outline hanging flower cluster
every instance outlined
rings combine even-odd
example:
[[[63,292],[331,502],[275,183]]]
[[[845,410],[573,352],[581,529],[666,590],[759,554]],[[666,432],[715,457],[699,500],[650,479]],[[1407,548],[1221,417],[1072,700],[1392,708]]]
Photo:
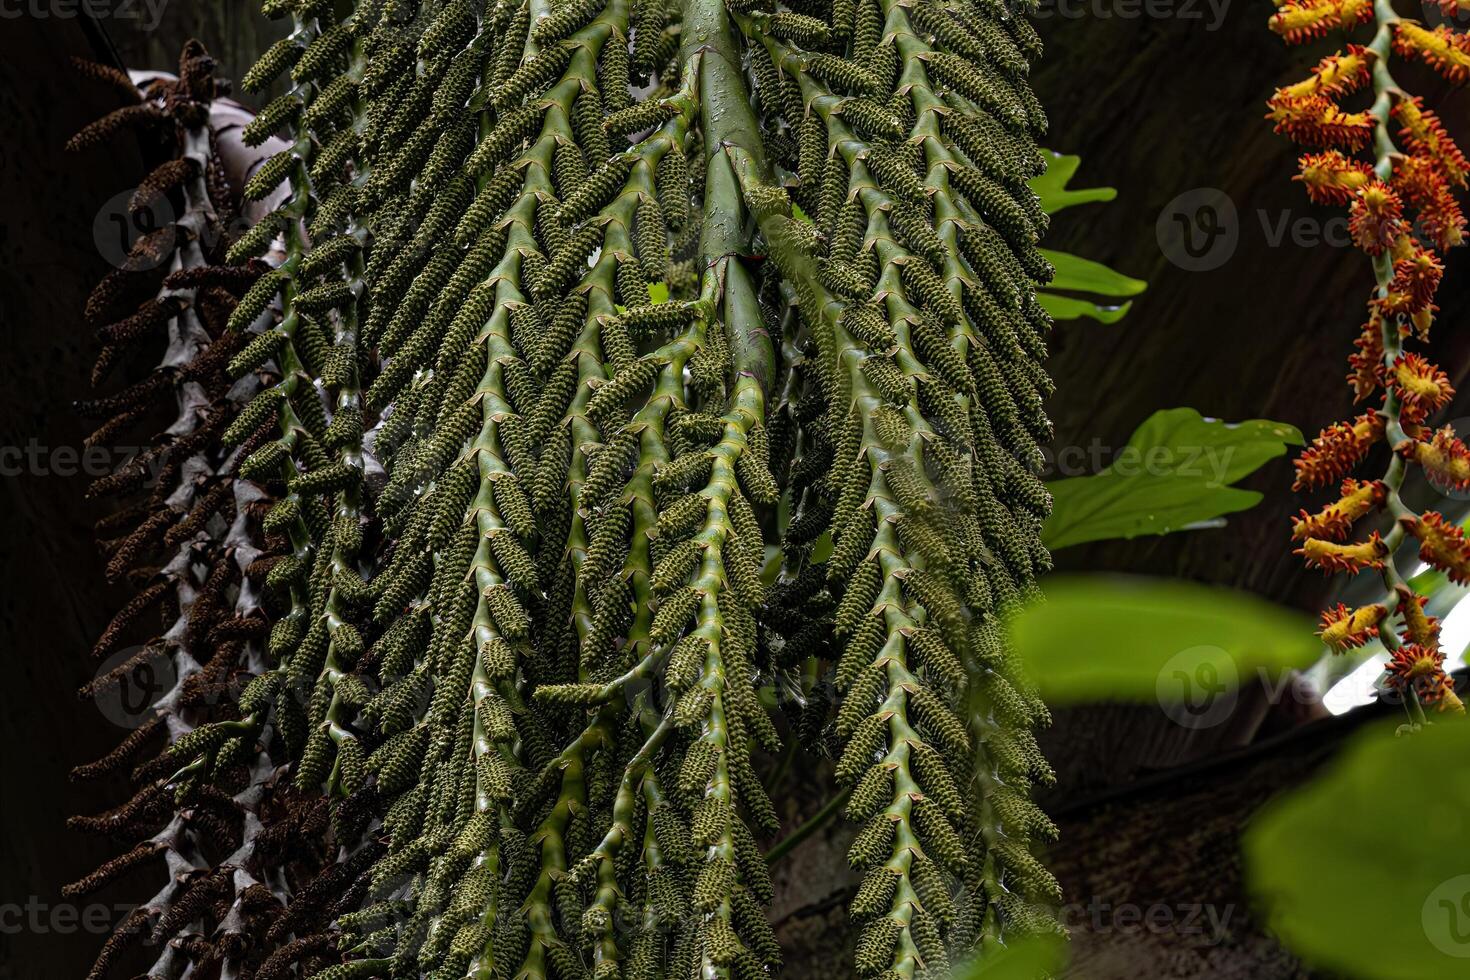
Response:
[[[1047,219],[1027,181],[1043,171],[1046,115],[1026,81],[1042,45],[1021,11],[960,0],[846,0],[789,7],[760,0],[357,0],[265,0],[293,29],[241,79],[248,92],[281,85],[246,136],[291,139],[253,173],[246,199],[284,198],[221,257],[242,279],[226,320],[231,410],[210,446],[252,488],[266,574],[226,593],[260,608],[247,667],[219,712],[179,719],[146,786],[153,818],[195,811],[253,758],[229,815],[245,837],[278,833],[264,787],[322,806],[288,833],[331,856],[319,875],[273,873],[253,850],[200,856],[190,900],[155,909],[119,943],[185,934],[158,974],[243,976],[749,980],[775,975],[781,954],[765,910],[773,889],[761,843],[780,831],[763,761],[790,737],[829,759],[853,822],[859,975],[917,980],[1026,934],[1056,931],[1057,883],[1032,850],[1056,831],[1029,791],[1053,777],[1033,735],[1048,713],[1008,652],[1001,623],[1051,565],[1039,533],[1052,501],[1038,477],[1051,383],[1042,366],[1050,320],[1035,291],[1053,272],[1037,244]],[[244,932],[232,908],[264,873],[269,928]]]
[[[1309,565],[1330,572],[1376,571],[1386,583],[1384,601],[1356,609],[1340,606],[1323,614],[1321,637],[1336,652],[1379,638],[1391,653],[1383,683],[1405,697],[1412,717],[1422,717],[1422,706],[1464,710],[1443,667],[1437,625],[1401,576],[1394,557],[1408,537],[1419,543],[1418,557],[1457,582],[1470,582],[1470,546],[1463,529],[1436,512],[1413,513],[1399,494],[1409,465],[1418,465],[1432,485],[1447,492],[1470,489],[1470,450],[1450,427],[1434,428],[1431,420],[1455,395],[1446,372],[1404,344],[1427,341],[1437,309],[1434,301],[1444,272],[1441,253],[1464,242],[1466,223],[1457,194],[1466,188],[1470,165],[1435,113],[1397,84],[1388,70],[1391,55],[1423,61],[1456,85],[1470,79],[1470,37],[1445,24],[1431,29],[1396,14],[1388,0],[1291,0],[1269,19],[1270,28],[1293,45],[1376,20],[1375,36],[1368,45],[1351,44],[1322,60],[1306,80],[1279,88],[1268,104],[1276,130],[1311,150],[1300,158],[1298,180],[1315,203],[1347,208],[1352,242],[1371,258],[1377,281],[1348,367],[1355,400],[1377,404],[1354,419],[1327,426],[1296,461],[1296,491],[1338,490],[1338,497],[1313,514],[1303,510],[1292,528],[1298,552]],[[1381,442],[1393,451],[1388,470],[1379,480],[1364,481],[1348,477]],[[1355,526],[1385,514],[1392,526],[1354,537]],[[1355,97],[1367,108],[1348,108]]]
[[[166,420],[144,449],[90,487],[88,495],[117,505],[97,526],[111,583],[133,591],[92,649],[97,675],[80,693],[102,705],[128,705],[108,716],[131,727],[115,750],[72,771],[78,781],[130,777],[130,798],[104,812],[73,817],[70,827],[125,842],[122,851],[62,892],[76,898],[153,867],[162,883],[157,892],[133,909],[103,945],[90,977],[106,977],[136,944],[154,947],[149,976],[176,977],[192,962],[200,971],[219,971],[230,958],[260,966],[276,937],[298,934],[300,956],[319,958],[330,946],[321,929],[333,916],[348,869],[337,863],[329,838],[327,801],[298,791],[281,771],[282,752],[256,740],[236,697],[264,660],[270,625],[261,599],[278,578],[288,547],[271,514],[271,502],[241,466],[275,431],[262,419],[249,424],[238,449],[221,441],[263,387],[255,376],[237,380],[228,367],[252,347],[247,333],[237,328],[242,302],[282,259],[277,251],[242,264],[226,264],[228,229],[239,218],[210,113],[224,89],[204,48],[192,41],[182,51],[177,79],[157,78],[139,89],[121,70],[85,61],[77,66],[82,75],[116,93],[122,106],[75,135],[68,148],[94,152],[111,141],[135,133],[153,168],[127,205],[136,225],[151,228],[90,294],[85,311],[101,345],[92,380],[99,388],[123,374],[140,379],[77,405],[79,413],[103,420],[86,444],[105,444],[133,428]],[[214,755],[214,778],[206,785],[180,761],[180,751],[205,744]],[[129,684],[165,682],[152,705],[135,706]],[[282,881],[291,881],[311,897],[287,911]],[[275,312],[263,310],[260,324],[275,323]]]

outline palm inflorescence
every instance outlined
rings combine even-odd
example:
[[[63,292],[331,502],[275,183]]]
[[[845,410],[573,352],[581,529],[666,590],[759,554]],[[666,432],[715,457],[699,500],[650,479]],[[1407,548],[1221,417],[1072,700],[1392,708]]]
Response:
[[[1041,45],[1021,12],[984,0],[807,0],[779,9],[748,0],[267,1],[294,28],[242,78],[246,89],[282,86],[244,135],[257,145],[281,131],[289,141],[255,170],[244,196],[281,203],[225,249],[178,259],[154,326],[178,334],[210,289],[223,312],[197,337],[212,375],[200,382],[173,356],[121,407],[171,398],[188,421],[160,439],[182,467],[128,510],[141,527],[114,550],[115,573],[138,584],[140,598],[110,635],[141,629],[138,608],[162,601],[178,620],[152,644],[179,663],[180,689],[208,686],[214,697],[166,696],[105,770],[154,747],[132,802],[85,823],[147,839],[126,866],[165,856],[170,882],[107,946],[98,975],[136,938],[164,944],[156,975],[492,978],[753,978],[775,974],[781,952],[765,911],[773,890],[763,846],[781,833],[766,777],[785,740],[829,756],[852,822],[857,974],[881,978],[945,977],[958,960],[1052,925],[1057,886],[1031,849],[1055,830],[1028,792],[1051,775],[1031,732],[1047,712],[1014,668],[1000,623],[1050,564],[1038,532],[1051,502],[1039,478],[1048,319],[1035,294],[1051,271],[1035,243],[1047,222],[1026,182],[1041,172],[1045,117],[1026,80]],[[148,123],[192,133],[176,98],[154,94]]]

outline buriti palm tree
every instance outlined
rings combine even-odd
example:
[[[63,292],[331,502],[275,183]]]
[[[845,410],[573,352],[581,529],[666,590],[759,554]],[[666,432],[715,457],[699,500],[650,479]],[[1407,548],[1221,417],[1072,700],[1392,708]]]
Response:
[[[1051,271],[1034,245],[1046,222],[1026,182],[1044,167],[1035,140],[1047,123],[1025,80],[1041,46],[1020,10],[969,0],[848,0],[783,8],[719,1],[274,3],[296,28],[243,77],[247,90],[285,80],[247,135],[289,134],[290,146],[257,169],[245,195],[261,200],[285,184],[284,203],[196,277],[230,283],[228,321],[211,340],[234,378],[199,443],[235,521],[190,520],[200,481],[142,511],[145,527],[115,563],[155,599],[172,592],[182,623],[162,645],[212,679],[217,698],[159,702],[159,759],[139,768],[140,796],[93,824],[151,835],[126,866],[165,855],[171,882],[107,947],[98,974],[137,936],[164,943],[159,976],[208,965],[223,976],[612,978],[765,977],[781,956],[764,911],[772,889],[761,845],[781,832],[763,781],[766,755],[794,736],[830,753],[854,839],[859,976],[944,978],[953,963],[1051,924],[1056,885],[1029,847],[1054,829],[1028,792],[1050,774],[1031,733],[1046,710],[1015,674],[998,623],[1050,563],[1038,535],[1050,501],[1038,478],[1047,318],[1034,293]],[[212,592],[171,548],[220,557]],[[214,613],[191,646],[179,641],[204,601]]]

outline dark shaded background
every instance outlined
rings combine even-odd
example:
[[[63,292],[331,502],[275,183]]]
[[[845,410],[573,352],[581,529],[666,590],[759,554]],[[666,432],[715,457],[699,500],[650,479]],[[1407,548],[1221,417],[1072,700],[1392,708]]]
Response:
[[[115,843],[65,829],[68,814],[104,810],[124,798],[121,784],[68,782],[70,767],[106,753],[125,733],[74,693],[96,670],[89,654],[92,642],[126,596],[106,587],[91,525],[103,513],[98,503],[82,499],[90,477],[66,474],[68,459],[53,452],[79,449],[90,427],[72,411],[72,401],[88,395],[88,376],[97,345],[81,314],[88,291],[111,268],[94,238],[93,222],[110,197],[136,187],[145,170],[137,141],[123,136],[88,154],[66,154],[62,145],[76,130],[120,104],[107,87],[78,80],[67,67],[70,55],[106,60],[113,40],[133,67],[173,69],[182,40],[198,34],[217,52],[234,51],[228,75],[238,76],[246,52],[269,43],[281,26],[241,13],[253,3],[190,3],[166,2],[162,22],[151,32],[136,16],[89,21],[75,17],[15,15],[16,3],[0,8],[0,246],[0,447],[39,448],[43,465],[0,474],[0,512],[6,517],[0,545],[0,653],[6,664],[0,702],[0,979],[46,980],[84,977],[104,937],[86,930],[75,919],[114,925],[121,917],[118,904],[145,900],[151,893],[119,884],[77,904],[61,900],[59,889],[120,850]],[[147,14],[132,0],[117,10]],[[70,9],[42,0],[47,11]],[[144,876],[138,887],[158,886]]]
[[[1309,56],[1286,49],[1264,29],[1268,3],[1232,5],[1214,31],[1209,7],[1177,5],[1199,18],[1050,17],[1039,24],[1049,53],[1034,82],[1055,123],[1049,145],[1084,157],[1079,183],[1116,185],[1118,201],[1058,215],[1047,245],[1093,257],[1152,284],[1126,320],[1109,327],[1083,320],[1058,326],[1052,343],[1057,445],[1123,445],[1135,426],[1157,408],[1188,405],[1223,419],[1272,418],[1309,432],[1350,412],[1344,364],[1371,282],[1366,262],[1348,250],[1269,246],[1259,216],[1326,219],[1289,180],[1295,154],[1260,118],[1273,85],[1302,73]],[[1238,909],[1229,934],[1204,946],[1190,938],[1074,925],[1078,977],[1277,977],[1304,975],[1248,920],[1233,843],[1235,830],[1261,800],[1311,771],[1355,720],[1320,723],[1268,744],[1259,739],[1289,722],[1265,703],[1245,704],[1231,725],[1191,734],[1167,721],[1157,709],[1107,706],[1063,713],[1045,740],[1061,781],[1048,802],[1065,829],[1052,860],[1072,901],[1216,903]],[[114,48],[133,67],[170,68],[184,38],[199,36],[235,78],[282,28],[248,12],[254,5],[174,1],[152,31],[147,7],[97,21],[29,14],[0,20],[0,446],[79,447],[86,430],[69,405],[85,393],[94,344],[80,313],[86,294],[108,267],[93,238],[93,221],[104,202],[142,177],[141,156],[125,138],[79,158],[61,151],[67,136],[116,104],[102,88],[75,81],[64,68],[67,54],[105,57]],[[120,788],[67,782],[69,767],[106,752],[122,733],[73,692],[92,675],[87,650],[119,601],[105,588],[90,526],[99,509],[83,499],[86,477],[28,472],[0,476],[0,506],[7,518],[0,554],[0,652],[8,662],[0,697],[0,884],[0,979],[82,977],[103,937],[48,925],[61,887],[116,851],[112,844],[65,830],[65,816],[110,806]],[[1079,547],[1058,555],[1060,566],[1148,572],[1238,585],[1303,608],[1315,608],[1326,586],[1291,560],[1283,528],[1300,503],[1289,493],[1290,465],[1282,458],[1249,480],[1268,499],[1221,530]],[[845,829],[836,825],[805,843],[783,863],[779,925],[791,955],[787,977],[832,976],[846,937]],[[1154,224],[1171,199],[1199,186],[1221,188],[1240,214],[1238,248],[1213,272],[1183,272],[1161,253]],[[1441,325],[1464,321],[1464,256],[1454,256],[1441,295]],[[1468,339],[1440,327],[1435,359],[1463,375]],[[821,803],[800,783],[781,799],[790,828]],[[121,886],[86,901],[110,905],[146,897]],[[1458,132],[1468,132],[1462,95],[1448,114]],[[27,903],[38,910],[44,929],[31,928]]]

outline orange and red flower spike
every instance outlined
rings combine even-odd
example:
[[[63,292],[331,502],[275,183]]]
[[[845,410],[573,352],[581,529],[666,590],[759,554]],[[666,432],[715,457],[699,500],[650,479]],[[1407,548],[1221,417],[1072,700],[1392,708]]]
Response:
[[[1385,605],[1377,604],[1351,609],[1340,602],[1336,608],[1324,611],[1321,617],[1318,635],[1329,648],[1339,653],[1348,649],[1360,647],[1378,635],[1380,624],[1389,613]]]
[[[1351,370],[1347,378],[1354,390],[1354,403],[1361,402],[1381,386],[1385,377],[1382,325],[1382,313],[1375,307],[1370,307],[1370,316],[1361,328],[1359,337],[1354,341],[1356,351],[1348,357]]]
[[[1399,159],[1395,162],[1392,186],[1419,212],[1416,223],[1422,233],[1441,249],[1447,249],[1464,243],[1466,232],[1466,220],[1462,209],[1447,181],[1442,164],[1438,159],[1427,155],[1417,155]]]
[[[1287,98],[1300,98],[1316,95],[1336,99],[1357,91],[1368,83],[1372,64],[1376,58],[1375,52],[1360,45],[1350,44],[1345,52],[1339,52],[1322,59],[1307,79],[1278,89],[1277,96]]]
[[[1394,87],[1374,63],[1382,52],[1351,45],[1319,62],[1311,77],[1278,89],[1268,104],[1276,131],[1316,150],[1300,157],[1298,177],[1313,203],[1348,206],[1353,243],[1376,259],[1377,283],[1348,365],[1356,402],[1386,387],[1383,410],[1327,426],[1295,462],[1297,491],[1318,489],[1351,471],[1383,436],[1392,412],[1395,433],[1404,433],[1394,449],[1405,460],[1419,463],[1432,483],[1445,490],[1470,490],[1470,448],[1449,428],[1430,433],[1427,420],[1456,394],[1445,372],[1419,355],[1400,353],[1398,341],[1413,334],[1426,341],[1437,310],[1434,301],[1445,271],[1439,254],[1467,241],[1467,219],[1453,188],[1470,186],[1470,162],[1432,111]],[[1391,557],[1389,545],[1374,531],[1367,541],[1349,542],[1354,522],[1387,503],[1387,482],[1343,482],[1340,498],[1314,514],[1303,510],[1293,522],[1293,537],[1306,564],[1330,572],[1385,568]],[[1425,613],[1425,600],[1402,584],[1395,584],[1405,643],[1388,668],[1390,686],[1412,690],[1421,701],[1464,712],[1438,648],[1439,623]],[[1470,34],[1396,18],[1388,26],[1396,53],[1423,61],[1457,84],[1470,81]],[[1270,28],[1294,44],[1373,18],[1373,0],[1278,0]],[[1419,542],[1419,557],[1459,584],[1470,584],[1470,544],[1463,529],[1434,512],[1400,518],[1399,527]],[[1383,603],[1351,609],[1341,604],[1323,614],[1319,634],[1335,651],[1361,645],[1378,635],[1397,642],[1398,635],[1379,633],[1390,614]],[[1351,157],[1374,142],[1386,98],[1404,153],[1385,140],[1375,147],[1376,166]],[[1338,103],[1370,82],[1376,87],[1373,110],[1351,112]],[[1448,15],[1470,12],[1470,0],[1435,0]]]
[[[1419,464],[1432,485],[1444,492],[1462,492],[1470,489],[1470,449],[1458,438],[1449,426],[1436,431],[1429,441],[1419,440],[1410,440],[1400,444],[1396,449],[1404,457]]]
[[[1275,123],[1275,131],[1285,135],[1303,145],[1322,148],[1339,147],[1356,150],[1367,146],[1373,135],[1375,123],[1369,112],[1345,112],[1325,96],[1287,97],[1278,94],[1267,104],[1271,110],[1266,117]]]
[[[1438,619],[1427,615],[1424,610],[1428,597],[1416,594],[1406,584],[1400,583],[1394,588],[1398,598],[1397,611],[1405,622],[1405,642],[1415,643],[1427,646],[1433,646],[1437,644],[1440,632],[1440,623]]]
[[[1311,200],[1317,204],[1348,205],[1354,198],[1357,192],[1368,185],[1374,178],[1371,166],[1365,162],[1349,158],[1337,150],[1328,150],[1320,153],[1303,155],[1299,161],[1300,174],[1293,179],[1303,183]]]
[[[1437,411],[1450,401],[1456,393],[1446,374],[1434,364],[1416,353],[1407,353],[1399,356],[1394,362],[1391,379],[1396,392],[1404,403],[1429,412]]]
[[[1453,84],[1462,84],[1470,79],[1470,36],[1453,30],[1446,24],[1430,30],[1411,20],[1401,20],[1395,27],[1393,46],[1397,53],[1407,58],[1417,57],[1436,70]]]
[[[1316,514],[1309,514],[1304,509],[1293,523],[1293,540],[1312,538],[1341,540],[1346,537],[1355,522],[1383,505],[1386,498],[1386,487],[1382,482],[1347,479],[1342,484],[1340,498]]]
[[[1294,463],[1297,472],[1294,489],[1298,491],[1319,488],[1342,478],[1363,458],[1385,430],[1385,418],[1375,411],[1358,416],[1351,422],[1334,423],[1323,430]]]
[[[1380,255],[1396,241],[1407,229],[1403,216],[1402,200],[1394,190],[1380,180],[1375,179],[1355,195],[1350,212],[1350,230],[1354,243],[1371,255]]]
[[[1408,516],[1400,519],[1400,523],[1410,535],[1420,542],[1419,559],[1445,573],[1450,580],[1458,584],[1470,584],[1470,542],[1466,541],[1463,529],[1446,521],[1440,513],[1431,511],[1420,517]]]
[[[1464,188],[1470,175],[1470,162],[1446,130],[1437,114],[1423,107],[1421,98],[1401,96],[1392,109],[1392,116],[1400,125],[1399,135],[1413,155],[1430,158],[1437,165],[1436,169],[1448,182]]]
[[[1322,36],[1335,29],[1350,29],[1373,18],[1372,0],[1287,0],[1268,21],[1270,29],[1282,37],[1287,43],[1300,44]]]

